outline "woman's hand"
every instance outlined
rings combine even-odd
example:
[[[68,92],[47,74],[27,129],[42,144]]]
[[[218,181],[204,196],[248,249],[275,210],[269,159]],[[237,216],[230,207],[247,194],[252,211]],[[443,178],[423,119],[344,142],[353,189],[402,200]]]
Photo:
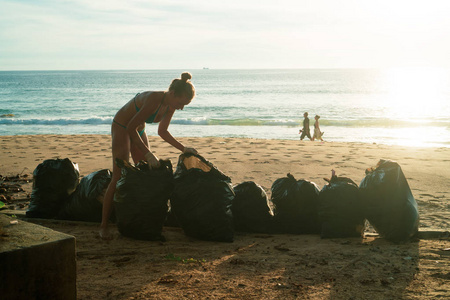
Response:
[[[148,163],[150,169],[152,169],[160,167],[160,164],[159,159],[151,152],[149,152],[145,154],[145,158]]]
[[[196,149],[188,147],[185,147],[183,151],[183,153],[187,153],[185,154],[190,153],[196,155],[198,154],[198,151]]]

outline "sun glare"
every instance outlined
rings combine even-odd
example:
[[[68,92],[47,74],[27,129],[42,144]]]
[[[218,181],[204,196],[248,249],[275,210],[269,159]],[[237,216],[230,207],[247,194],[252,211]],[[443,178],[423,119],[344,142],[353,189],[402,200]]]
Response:
[[[386,93],[384,98],[387,106],[394,110],[399,117],[412,117],[438,110],[443,107],[450,91],[449,81],[449,76],[445,69],[431,68],[398,68],[386,70],[382,80],[383,89],[385,89]]]

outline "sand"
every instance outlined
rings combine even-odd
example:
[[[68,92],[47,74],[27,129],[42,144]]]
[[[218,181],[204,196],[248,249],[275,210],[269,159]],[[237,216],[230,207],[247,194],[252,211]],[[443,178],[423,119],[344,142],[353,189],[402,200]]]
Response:
[[[98,224],[60,221],[38,221],[42,225],[75,236],[77,241],[77,285],[78,299],[430,299],[450,297],[450,244],[448,234],[435,233],[449,231],[450,148],[420,148],[371,144],[227,138],[179,138],[182,143],[194,147],[207,159],[232,179],[233,184],[251,180],[263,186],[270,198],[270,187],[275,180],[291,172],[296,178],[313,181],[321,187],[327,182],[322,179],[331,177],[331,168],[339,175],[349,177],[358,183],[364,178],[366,168],[374,166],[380,158],[395,160],[400,164],[419,206],[421,239],[396,245],[375,235],[362,238],[322,239],[317,235],[279,235],[236,233],[234,243],[205,242],[186,237],[180,228],[165,227],[163,233],[167,242],[138,241],[121,236],[112,223],[111,229],[115,236],[112,241],[102,241],[97,237]],[[111,166],[110,135],[44,135],[40,136],[0,136],[0,176],[31,174],[37,165],[46,159],[67,157],[78,164],[82,176]],[[171,159],[175,166],[180,153],[158,137],[150,137],[150,144],[157,157]],[[31,183],[23,183],[24,194],[31,192]]]

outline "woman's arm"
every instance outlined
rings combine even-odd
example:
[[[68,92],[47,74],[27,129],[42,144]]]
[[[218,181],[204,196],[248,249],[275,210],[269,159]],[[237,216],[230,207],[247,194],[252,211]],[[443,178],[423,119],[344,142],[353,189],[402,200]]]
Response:
[[[175,111],[175,110],[169,108],[166,114],[159,124],[158,130],[158,134],[163,140],[167,142],[174,147],[183,152],[184,152],[185,148],[183,144],[182,144],[172,136],[168,130],[169,125]]]
[[[170,144],[184,153],[187,153],[198,154],[197,150],[193,148],[187,147],[186,147],[173,137],[168,130],[169,125],[175,110],[169,108],[165,116],[161,121],[158,128],[158,133],[162,139],[169,143]]]

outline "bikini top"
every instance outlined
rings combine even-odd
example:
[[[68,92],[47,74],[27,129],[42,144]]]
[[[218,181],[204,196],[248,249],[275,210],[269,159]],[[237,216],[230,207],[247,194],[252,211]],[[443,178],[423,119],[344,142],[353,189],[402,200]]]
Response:
[[[154,120],[156,117],[163,102],[165,97],[165,93],[160,104],[156,111],[151,115],[147,118],[145,122],[149,124],[154,122]],[[138,93],[134,98],[134,102],[136,110],[137,113],[139,111],[139,107],[136,104],[136,97],[141,93]],[[167,113],[168,107],[166,111],[164,114],[165,115]]]

